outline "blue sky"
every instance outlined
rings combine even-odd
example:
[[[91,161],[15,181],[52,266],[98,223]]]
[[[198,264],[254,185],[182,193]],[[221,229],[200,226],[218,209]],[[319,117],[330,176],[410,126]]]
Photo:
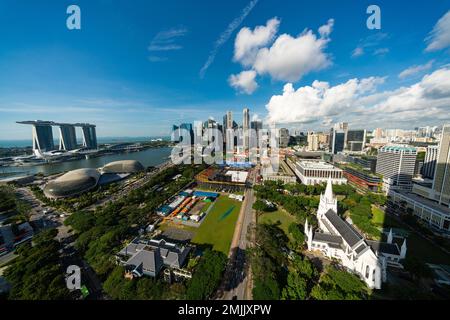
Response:
[[[211,1],[207,0],[185,1],[92,1],[43,1],[0,0],[0,139],[28,139],[31,129],[14,121],[36,119],[73,122],[91,122],[97,124],[98,136],[147,136],[168,134],[172,124],[207,119],[210,115],[220,121],[226,110],[233,110],[240,123],[242,107],[247,106],[262,119],[290,127],[324,129],[332,122],[346,120],[352,126],[372,128],[382,126],[411,128],[415,126],[441,124],[448,120],[450,91],[449,69],[450,19],[450,1],[376,1],[381,9],[381,30],[368,30],[366,25],[368,1]],[[236,37],[245,26],[249,40],[263,41],[244,52],[248,60],[236,58]],[[68,30],[66,26],[66,9],[71,4],[77,4],[81,10],[81,30]],[[283,45],[293,50],[290,60],[276,54]],[[271,37],[261,40],[255,30],[259,25],[262,31],[273,31]],[[216,47],[215,58],[202,76],[200,71]],[[323,34],[317,30],[323,25],[330,29]],[[251,5],[251,9],[246,16],[243,11]],[[240,77],[242,71],[251,78]],[[247,39],[242,31],[242,44]]]

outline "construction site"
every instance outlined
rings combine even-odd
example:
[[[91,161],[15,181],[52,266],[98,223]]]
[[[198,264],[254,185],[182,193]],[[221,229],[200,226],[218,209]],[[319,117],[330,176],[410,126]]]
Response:
[[[200,225],[203,219],[207,214],[209,209],[214,201],[219,197],[219,193],[199,191],[195,191],[188,189],[181,192],[170,200],[168,204],[164,204],[157,210],[157,214],[164,217],[163,221],[169,221],[195,227]]]

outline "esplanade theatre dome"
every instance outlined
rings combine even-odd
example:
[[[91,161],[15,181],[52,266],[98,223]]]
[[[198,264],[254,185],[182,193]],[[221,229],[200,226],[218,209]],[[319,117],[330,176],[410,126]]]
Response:
[[[96,187],[100,178],[100,173],[95,169],[87,168],[70,171],[54,180],[47,183],[43,190],[46,197],[51,198],[59,198],[75,196],[90,190]]]
[[[134,173],[145,170],[144,166],[138,161],[134,160],[121,160],[123,161],[118,161],[112,162],[107,164],[101,169],[102,173]]]

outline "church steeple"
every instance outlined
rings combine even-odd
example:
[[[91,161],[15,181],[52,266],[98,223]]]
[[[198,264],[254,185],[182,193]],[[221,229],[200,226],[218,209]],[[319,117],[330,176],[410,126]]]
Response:
[[[329,176],[327,183],[325,194],[325,198],[329,200],[331,200],[335,197],[333,197],[332,184],[331,176]]]
[[[337,213],[337,199],[334,197],[332,188],[332,184],[331,175],[328,179],[328,180],[326,188],[325,193],[321,194],[319,206],[317,214],[318,219],[321,219],[322,217],[328,210],[332,210]]]

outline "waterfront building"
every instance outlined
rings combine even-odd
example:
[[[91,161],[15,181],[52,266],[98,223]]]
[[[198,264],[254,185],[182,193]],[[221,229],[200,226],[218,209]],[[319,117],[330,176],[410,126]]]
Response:
[[[305,160],[300,160],[294,163],[288,162],[293,166],[293,170],[302,183],[306,185],[310,185],[321,184],[327,182],[329,178],[335,184],[346,184],[347,180],[345,177],[342,169],[338,168],[331,164],[323,161]]]
[[[98,186],[121,180],[129,176],[130,174],[139,172],[145,169],[140,162],[133,160],[123,160],[109,163],[98,170],[93,168],[85,168],[73,170],[66,173],[53,180],[49,181],[44,187],[43,192],[46,197],[52,199],[56,199],[74,197],[91,190]]]
[[[98,148],[96,130],[96,125],[85,124],[80,127],[82,127],[83,139],[83,147],[87,148],[88,149],[96,149]]]
[[[412,188],[412,180],[415,168],[417,155],[417,149],[412,147],[398,146],[386,146],[379,149],[377,159],[376,173],[383,175],[383,190],[387,193],[391,190],[403,190],[410,191]]]
[[[376,289],[380,289],[383,282],[387,282],[387,266],[397,267],[402,268],[400,261],[406,257],[406,239],[400,247],[394,241],[394,236],[391,229],[386,242],[382,242],[366,240],[354,227],[344,220],[338,215],[337,198],[333,195],[331,178],[329,179],[327,185],[325,193],[320,195],[320,203],[317,212],[318,229],[313,231],[307,220],[304,226],[304,232],[306,239],[307,247],[309,251],[317,251],[330,259],[335,259],[346,268],[360,277],[366,283],[369,288]]]
[[[59,128],[60,136],[60,140],[59,149],[68,151],[76,149],[77,147],[76,135],[75,126],[68,124],[61,124]]]

